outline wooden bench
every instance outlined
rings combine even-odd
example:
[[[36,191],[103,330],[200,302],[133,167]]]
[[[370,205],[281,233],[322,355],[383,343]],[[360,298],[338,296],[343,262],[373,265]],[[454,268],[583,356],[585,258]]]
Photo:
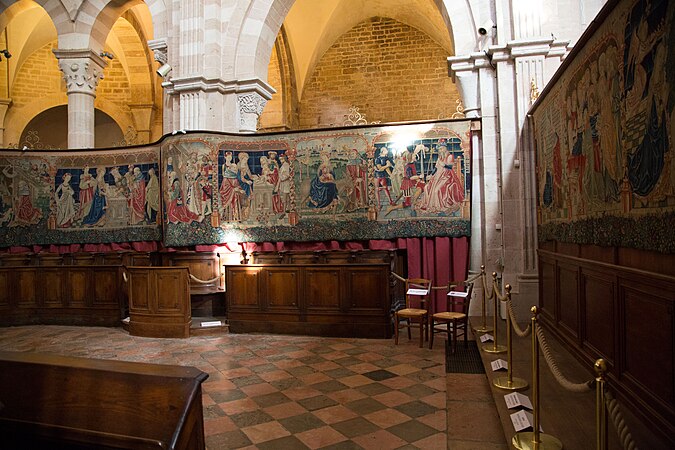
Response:
[[[209,375],[193,367],[188,367],[67,357],[45,354],[0,352],[0,432],[3,448],[76,449],[205,449],[202,403],[201,384]]]

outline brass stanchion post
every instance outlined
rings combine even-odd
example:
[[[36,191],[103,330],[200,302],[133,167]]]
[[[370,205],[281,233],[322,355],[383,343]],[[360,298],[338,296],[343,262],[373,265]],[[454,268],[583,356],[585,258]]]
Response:
[[[557,450],[563,448],[562,443],[555,437],[540,432],[540,418],[539,389],[539,349],[536,331],[538,309],[535,305],[531,308],[532,316],[531,320],[532,338],[532,393],[533,415],[533,432],[520,432],[515,434],[511,442],[515,448],[521,450],[545,450],[552,449]]]
[[[481,265],[481,278],[483,285],[482,312],[482,326],[475,328],[474,327],[474,331],[480,333],[484,333],[493,331],[492,327],[487,326],[486,321],[486,282],[485,265]]]
[[[598,359],[594,364],[594,368],[597,375],[596,380],[596,422],[597,444],[597,450],[607,450],[608,446],[607,439],[607,424],[605,396],[605,385],[606,379],[605,375],[607,370],[606,362],[602,359]]]
[[[509,390],[520,390],[528,387],[527,381],[521,378],[513,378],[512,361],[512,327],[510,314],[507,314],[507,356],[507,377],[498,377],[493,380],[494,385],[499,388]],[[506,302],[511,302],[511,285],[507,284],[505,287],[506,295]]]
[[[493,329],[493,345],[485,344],[482,347],[485,352],[494,354],[507,352],[505,351],[507,350],[506,346],[498,344],[498,328],[497,324],[498,316],[498,298],[495,292],[494,306]],[[493,279],[493,285],[492,287],[494,293],[495,291],[495,286],[497,282],[497,273],[493,271],[492,275]]]

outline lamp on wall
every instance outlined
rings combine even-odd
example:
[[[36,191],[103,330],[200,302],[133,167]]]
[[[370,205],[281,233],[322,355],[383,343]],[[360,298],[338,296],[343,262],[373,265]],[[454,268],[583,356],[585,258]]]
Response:
[[[156,72],[160,77],[165,78],[171,72],[172,68],[169,64],[165,63],[160,67],[159,68]]]
[[[0,50],[0,53],[7,59],[11,58],[12,56],[10,52],[6,49],[2,50]],[[2,57],[0,57],[0,62],[2,59]]]
[[[112,53],[106,51],[102,51],[101,53],[100,51],[100,56],[104,58],[107,58],[111,60],[115,57],[114,56]]]

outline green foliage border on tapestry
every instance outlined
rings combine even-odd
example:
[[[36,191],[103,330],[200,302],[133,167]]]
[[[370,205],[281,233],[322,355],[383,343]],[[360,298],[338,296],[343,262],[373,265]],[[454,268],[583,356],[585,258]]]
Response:
[[[633,248],[669,253],[675,252],[675,156],[672,146],[675,136],[675,36],[675,3],[659,2],[646,9],[644,1],[608,1],[593,25],[582,37],[531,109],[537,158],[537,208],[539,241],[555,240],[561,242]]]

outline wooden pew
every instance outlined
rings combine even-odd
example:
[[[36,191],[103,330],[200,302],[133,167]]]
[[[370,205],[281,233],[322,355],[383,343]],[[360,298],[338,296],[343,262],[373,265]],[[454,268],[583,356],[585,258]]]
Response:
[[[66,357],[45,354],[0,352],[0,436],[2,448],[15,449],[161,449],[205,449],[203,422],[201,384],[209,375],[193,367],[189,367]]]

